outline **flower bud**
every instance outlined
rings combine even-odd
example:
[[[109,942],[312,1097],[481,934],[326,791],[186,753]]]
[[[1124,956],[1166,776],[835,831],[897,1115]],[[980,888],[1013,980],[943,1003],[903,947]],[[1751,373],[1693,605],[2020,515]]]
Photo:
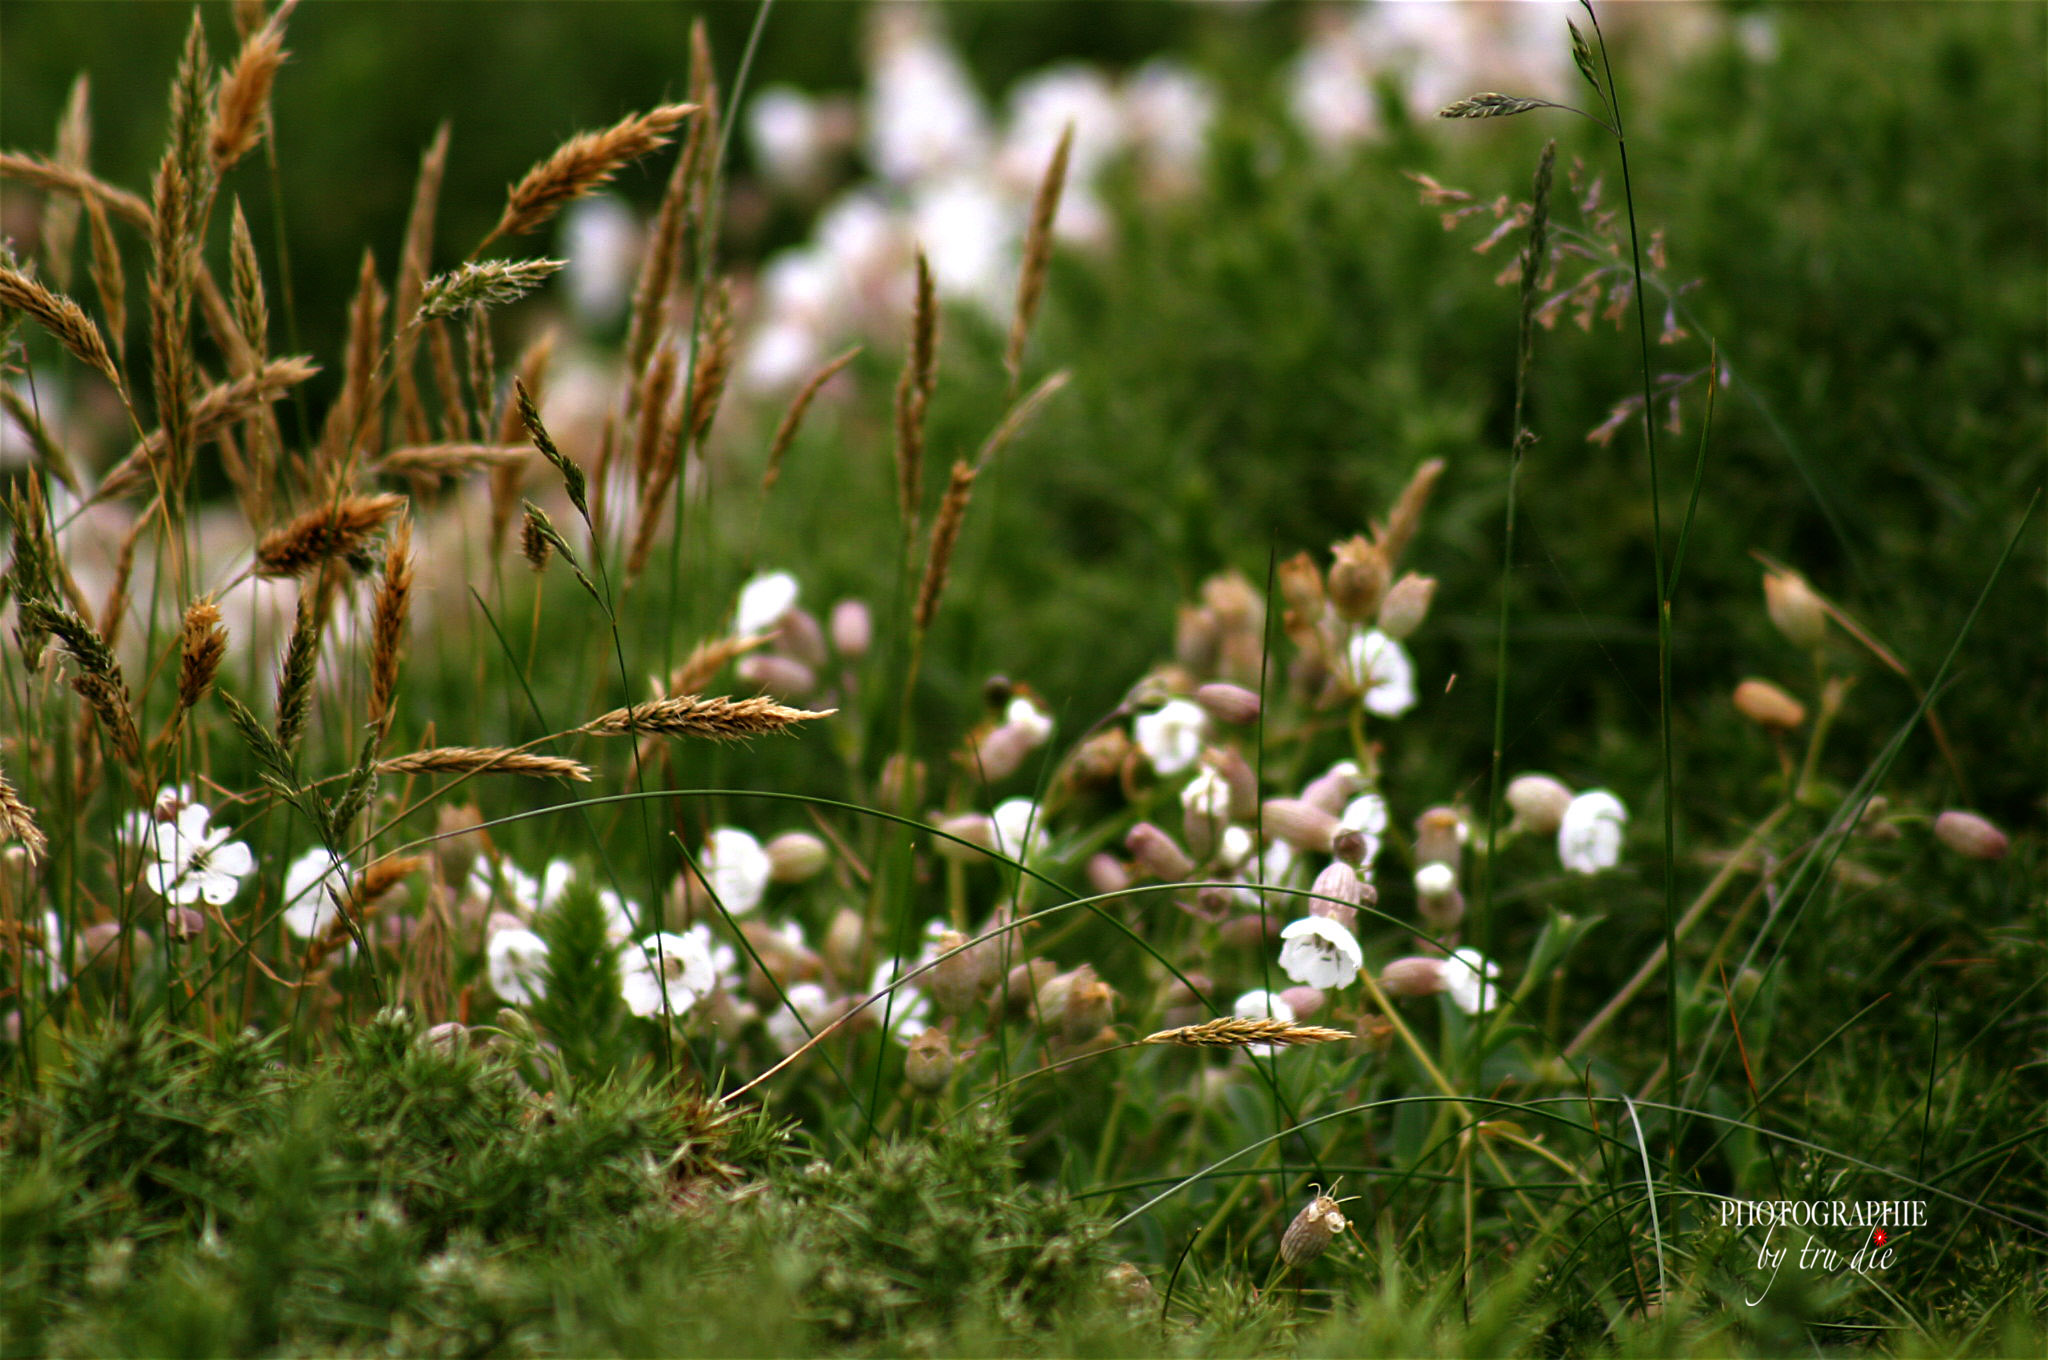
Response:
[[[1446,990],[1446,980],[1443,961],[1437,958],[1416,956],[1397,959],[1386,964],[1379,977],[1380,986],[1390,996],[1411,997],[1433,995]]]
[[[970,736],[968,750],[963,758],[967,768],[981,780],[990,783],[1000,782],[1016,771],[1039,743],[1037,736],[1027,725],[1005,722],[976,737]]]
[[[1357,869],[1363,869],[1368,850],[1372,847],[1364,832],[1353,828],[1344,828],[1333,837],[1330,849],[1335,858]]]
[[[1958,810],[1942,812],[1935,820],[1934,829],[1937,839],[1948,848],[1967,857],[1983,860],[1998,860],[2006,855],[2009,845],[2008,837],[1989,821],[1975,814]]]
[[[1289,1266],[1302,1266],[1321,1255],[1336,1235],[1349,1227],[1336,1199],[1319,1192],[1297,1215],[1283,1235],[1280,1250],[1281,1259]]]
[[[1325,994],[1319,989],[1306,985],[1295,985],[1280,992],[1280,1000],[1292,1010],[1297,1020],[1305,1019],[1320,1010],[1325,1002]]]
[[[1229,790],[1228,818],[1233,821],[1250,821],[1255,817],[1259,804],[1259,798],[1256,773],[1234,748],[1210,747],[1203,754],[1204,763],[1221,775]]]
[[[1219,647],[1221,629],[1215,615],[1208,609],[1183,605],[1178,612],[1175,641],[1175,658],[1180,665],[1197,674],[1213,674]]]
[[[1363,623],[1373,618],[1387,590],[1391,576],[1391,568],[1384,554],[1365,538],[1356,536],[1333,547],[1335,558],[1328,577],[1327,588],[1330,601],[1341,618],[1354,623]]]
[[[808,880],[824,870],[829,863],[831,854],[829,847],[821,838],[805,832],[789,832],[774,838],[765,846],[771,881],[778,883],[794,883]]]
[[[173,906],[166,912],[166,932],[172,940],[194,940],[205,931],[206,919],[197,909],[187,906]]]
[[[872,641],[872,622],[870,612],[865,602],[857,599],[846,599],[834,605],[830,618],[830,633],[833,646],[842,658],[850,662],[857,662],[866,656]]]
[[[1279,591],[1285,604],[1305,621],[1312,623],[1322,617],[1325,605],[1322,577],[1310,554],[1304,551],[1277,565]]]
[[[996,845],[996,834],[994,820],[986,814],[971,813],[942,818],[936,822],[937,830],[944,834],[932,839],[932,848],[940,857],[958,862],[976,863],[985,861],[988,857],[984,852],[993,851]]]
[[[1050,982],[1058,972],[1057,964],[1045,959],[1033,959],[1013,966],[1005,978],[1004,997],[1006,1010],[1012,1015],[1030,1014],[1039,990]]]
[[[801,698],[809,695],[817,686],[816,676],[812,669],[794,658],[773,654],[754,653],[741,658],[734,669],[741,683],[778,697]]]
[[[1056,975],[1039,988],[1036,1001],[1040,1026],[1070,1044],[1084,1043],[1110,1022],[1115,992],[1095,973],[1091,965],[1083,964],[1070,972]]]
[[[1299,851],[1310,853],[1328,853],[1339,828],[1339,817],[1306,800],[1277,798],[1266,800],[1261,809],[1264,829],[1269,837],[1286,843]]]
[[[1409,637],[1426,618],[1436,586],[1435,579],[1409,573],[1399,579],[1387,593],[1379,607],[1378,626],[1385,635],[1398,641]]]
[[[1558,780],[1543,774],[1526,774],[1513,779],[1505,792],[1506,799],[1514,814],[1513,827],[1533,835],[1548,836],[1556,833],[1573,798],[1571,790]]]
[[[1439,933],[1455,928],[1461,920],[1465,910],[1465,903],[1457,887],[1455,871],[1448,865],[1440,862],[1424,864],[1415,874],[1418,897],[1418,913],[1432,930]]]
[[[1335,903],[1354,908],[1361,903],[1363,885],[1355,867],[1340,860],[1332,863],[1319,872],[1311,888],[1315,896],[1311,904],[1311,911],[1317,905],[1333,905],[1328,899],[1335,899]]]
[[[955,1066],[955,1060],[949,1035],[941,1028],[934,1026],[926,1029],[910,1041],[905,1061],[905,1077],[912,1089],[920,1094],[933,1095],[944,1089],[951,1077]]]
[[[482,837],[463,834],[481,826],[483,818],[480,809],[473,805],[442,804],[436,811],[436,840],[428,853],[438,872],[441,882],[458,890],[465,884],[482,848]]]
[[[1827,620],[1827,609],[1802,576],[1793,572],[1769,572],[1764,579],[1767,612],[1772,622],[1786,638],[1801,649],[1811,651],[1819,648],[1825,639]]]
[[[1062,771],[1064,778],[1075,786],[1085,787],[1106,784],[1118,778],[1131,748],[1131,740],[1122,726],[1107,728],[1082,742],[1074,749]]]
[[[885,761],[877,784],[876,795],[880,806],[891,811],[915,807],[923,802],[923,794],[926,781],[926,768],[923,762],[909,759],[900,753],[890,755]]]
[[[1129,867],[1122,861],[1107,852],[1099,852],[1091,856],[1083,868],[1092,892],[1105,896],[1120,893],[1132,885],[1132,877]]]
[[[1339,762],[1323,775],[1312,781],[1303,791],[1302,800],[1318,807],[1334,816],[1341,816],[1351,800],[1364,790],[1365,782],[1355,762],[1346,760]]]
[[[776,629],[775,642],[779,650],[814,671],[824,668],[829,660],[824,633],[815,617],[801,608],[792,607],[782,617]]]
[[[1417,865],[1442,864],[1457,869],[1467,834],[1466,822],[1456,809],[1448,807],[1435,807],[1424,812],[1417,820],[1417,837],[1414,850]]]
[[[1264,915],[1245,913],[1226,919],[1218,928],[1218,937],[1226,947],[1245,949],[1263,948],[1278,939],[1286,921],[1271,913]]]
[[[932,943],[932,951],[940,957],[927,975],[928,989],[935,1004],[945,1014],[964,1014],[980,1001],[982,994],[993,980],[993,972],[1000,962],[989,941],[969,946],[967,937],[958,931],[941,932]]]
[[[1758,726],[1772,731],[1786,731],[1802,725],[1806,716],[1804,706],[1778,686],[1762,679],[1747,679],[1738,684],[1733,693],[1733,704],[1741,715]]]
[[[1199,687],[1194,692],[1194,700],[1213,721],[1229,725],[1246,725],[1256,720],[1262,708],[1259,694],[1247,688],[1226,682],[1213,682]]]
[[[1148,876],[1163,882],[1179,882],[1188,880],[1194,871],[1194,862],[1167,833],[1149,822],[1139,822],[1126,834],[1125,847],[1132,855],[1138,868]]]
[[[861,914],[851,908],[841,907],[834,913],[823,940],[823,956],[832,973],[844,982],[860,977],[866,937],[865,923]]]

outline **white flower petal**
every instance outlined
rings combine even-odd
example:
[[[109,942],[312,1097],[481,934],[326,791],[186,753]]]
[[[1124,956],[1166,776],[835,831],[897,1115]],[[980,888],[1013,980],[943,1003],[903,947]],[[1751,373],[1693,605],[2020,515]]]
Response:
[[[1604,790],[1592,790],[1574,797],[1566,808],[1558,832],[1559,855],[1564,867],[1575,872],[1591,874],[1618,864],[1627,816],[1625,806],[1611,793]]]
[[[1363,954],[1357,940],[1345,926],[1322,916],[1309,916],[1290,923],[1282,932],[1281,967],[1295,981],[1327,991],[1350,985],[1363,965]]]

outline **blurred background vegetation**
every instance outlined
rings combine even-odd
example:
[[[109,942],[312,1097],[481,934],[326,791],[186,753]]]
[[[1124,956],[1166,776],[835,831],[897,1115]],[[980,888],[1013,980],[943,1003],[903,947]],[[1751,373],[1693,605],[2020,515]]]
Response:
[[[987,672],[1023,677],[1084,723],[1171,647],[1173,611],[1208,573],[1233,564],[1261,582],[1269,561],[1358,532],[1426,456],[1451,464],[1412,566],[1440,577],[1436,620],[1416,640],[1430,744],[1399,743],[1396,768],[1421,797],[1480,797],[1490,728],[1493,625],[1512,374],[1514,296],[1492,282],[1505,257],[1470,253],[1476,230],[1447,234],[1402,172],[1419,171],[1482,196],[1523,195],[1544,137],[1618,187],[1613,147],[1591,123],[1560,113],[1485,124],[1415,123],[1383,87],[1384,136],[1336,159],[1316,152],[1287,121],[1280,72],[1318,8],[1299,4],[1209,6],[1051,1],[945,7],[942,20],[991,102],[1023,74],[1071,58],[1118,70],[1165,51],[1206,73],[1223,95],[1202,184],[1171,203],[1122,185],[1109,249],[1063,255],[1033,354],[1075,378],[978,497],[927,684],[936,711],[968,721]],[[1654,66],[1625,68],[1637,208],[1668,242],[1670,271],[1739,380],[1717,409],[1698,524],[1674,621],[1680,797],[1703,831],[1762,805],[1730,748],[1755,743],[1724,697],[1747,674],[1805,684],[1804,664],[1765,622],[1755,552],[1794,565],[1887,643],[1922,682],[1931,677],[2042,473],[2048,361],[2043,71],[2044,9],[2033,4],[1773,8],[1776,56],[1747,55],[1726,27]],[[682,93],[691,20],[704,18],[728,89],[757,13],[752,5],[314,3],[295,16],[276,98],[281,193],[304,349],[332,355],[362,247],[394,260],[420,151],[444,118],[455,128],[439,238],[451,260],[496,216],[505,185],[565,136]],[[1600,322],[1540,337],[1531,416],[1541,441],[1526,468],[1507,761],[1646,798],[1655,781],[1655,669],[1646,467],[1635,426],[1603,448],[1584,438],[1636,384],[1633,333]],[[164,97],[189,9],[181,4],[17,0],[1,9],[0,143],[45,150],[71,79],[93,77],[95,169],[128,187],[144,187],[165,131]],[[2043,542],[2038,515],[1940,698],[1965,787],[1923,733],[1906,752],[1899,779],[1936,804],[1966,802],[2011,825],[2040,827],[2048,667],[2043,667]],[[763,565],[798,569],[810,600],[880,591],[893,537],[881,396],[896,358],[871,353],[865,419],[813,422],[767,515]],[[770,13],[749,81],[858,92],[863,6],[812,2]],[[1001,406],[1000,334],[968,314],[950,316],[934,429],[938,457],[976,444]],[[1827,773],[1846,783],[1915,703],[1909,687],[1869,664]],[[732,214],[727,260],[743,272],[809,225],[784,210]],[[1663,449],[1666,533],[1678,520],[1697,447],[1697,408]],[[666,173],[655,159],[621,177],[621,196],[649,209]],[[1654,357],[1676,371],[1707,362],[1698,335]],[[270,211],[263,173],[237,182],[258,222]],[[206,11],[216,53],[233,48],[222,6]],[[751,172],[743,136],[734,140],[736,186]],[[1622,55],[1658,21],[1636,13]],[[776,543],[802,543],[801,560],[771,561]]]

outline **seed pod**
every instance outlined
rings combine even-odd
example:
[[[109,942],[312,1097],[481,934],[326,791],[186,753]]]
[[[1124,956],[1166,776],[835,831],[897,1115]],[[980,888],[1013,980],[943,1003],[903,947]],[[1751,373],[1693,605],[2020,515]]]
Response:
[[[1321,574],[1309,553],[1304,551],[1278,565],[1277,573],[1280,593],[1288,608],[1293,611],[1304,621],[1311,624],[1322,617],[1326,603]]]
[[[1311,912],[1318,907],[1344,907],[1355,920],[1355,907],[1361,903],[1363,895],[1363,885],[1355,868],[1342,861],[1335,861],[1320,871],[1312,886],[1315,897],[1311,902]],[[1329,911],[1316,914],[1333,915]]]
[[[771,882],[792,883],[804,881],[815,876],[827,866],[830,860],[830,848],[817,836],[802,832],[789,832],[772,839],[764,848],[769,861]]]
[[[1436,585],[1435,579],[1409,572],[1394,584],[1381,603],[1378,618],[1380,630],[1391,638],[1401,641],[1411,635],[1426,618]]]
[[[844,981],[856,978],[861,973],[861,961],[865,943],[865,925],[862,915],[851,908],[841,907],[833,916],[823,941],[823,957],[834,975]]]
[[[1027,1015],[1031,1013],[1037,993],[1054,978],[1058,971],[1056,963],[1045,959],[1034,959],[1014,966],[1007,975],[1004,988],[1004,998],[1007,1011],[1012,1015]]]
[[[1555,834],[1573,797],[1571,790],[1558,780],[1543,774],[1525,774],[1512,780],[1505,793],[1506,799],[1514,814],[1513,825],[1520,830],[1539,837]]]
[[[955,1061],[949,1035],[941,1028],[935,1026],[926,1029],[909,1043],[905,1061],[905,1077],[912,1089],[923,1095],[933,1095],[944,1089],[954,1071]]]
[[[1261,810],[1265,830],[1270,837],[1285,842],[1296,850],[1311,853],[1328,853],[1339,828],[1338,817],[1312,802],[1302,799],[1275,798],[1266,800]]]
[[[1438,863],[1457,869],[1466,837],[1466,822],[1454,808],[1436,807],[1423,812],[1417,820],[1417,837],[1414,850],[1415,862],[1419,865]]]
[[[1363,537],[1354,537],[1333,547],[1335,559],[1328,577],[1328,595],[1340,617],[1352,623],[1362,623],[1373,618],[1387,590],[1391,576],[1390,566],[1384,553]]]
[[[928,976],[928,988],[936,1005],[944,1014],[964,1014],[977,1003],[989,982],[998,960],[986,944],[962,949],[968,942],[966,935],[950,930],[941,933],[932,943],[933,952],[943,957],[933,966]]]
[[[1761,679],[1747,679],[1738,684],[1733,693],[1733,703],[1740,714],[1751,722],[1767,730],[1786,731],[1801,726],[1806,716],[1804,706],[1778,686]]]
[[[1248,688],[1225,682],[1214,682],[1197,687],[1193,697],[1195,701],[1212,720],[1229,725],[1242,725],[1251,723],[1258,717],[1261,707],[1259,695]]]
[[[1296,1216],[1283,1235],[1280,1252],[1283,1261],[1291,1267],[1305,1265],[1322,1254],[1336,1234],[1349,1227],[1337,1200],[1321,1192],[1318,1186],[1316,1195]]]
[[[1935,820],[1934,829],[1937,839],[1948,848],[1967,857],[1984,860],[1999,860],[2006,855],[2009,845],[2008,837],[1991,822],[1975,814],[1958,810],[1942,812]]]
[[[1185,882],[1194,871],[1194,862],[1167,833],[1149,822],[1139,822],[1126,834],[1125,847],[1133,856],[1138,867],[1152,877],[1164,882]]]
[[[1824,643],[1827,621],[1826,607],[1800,574],[1789,572],[1770,572],[1763,578],[1767,612],[1772,622],[1785,637],[1803,650],[1815,650]]]

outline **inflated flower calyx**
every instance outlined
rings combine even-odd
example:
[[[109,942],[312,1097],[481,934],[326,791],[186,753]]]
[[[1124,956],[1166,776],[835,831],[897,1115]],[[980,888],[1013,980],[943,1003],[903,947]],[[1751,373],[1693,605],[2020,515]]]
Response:
[[[943,1027],[935,1026],[926,1029],[910,1041],[905,1059],[905,1078],[914,1091],[924,1095],[934,1095],[943,1090],[951,1078],[956,1062],[950,1038]]]
[[[1551,835],[1556,833],[1573,798],[1572,791],[1561,782],[1546,774],[1530,773],[1515,778],[1506,789],[1506,800],[1513,812],[1512,829],[1535,835]]]
[[[1768,681],[1757,679],[1747,679],[1738,684],[1732,696],[1734,706],[1743,717],[1760,727],[1772,731],[1788,731],[1801,725],[1806,719],[1806,708],[1783,689]]]
[[[1764,578],[1767,613],[1775,627],[1794,645],[1808,651],[1817,650],[1825,640],[1828,617],[1826,607],[1801,575],[1793,572],[1770,572]]]
[[[1399,579],[1388,591],[1379,608],[1378,623],[1381,631],[1397,641],[1404,640],[1415,632],[1426,618],[1436,587],[1435,579],[1409,573]]]
[[[1935,820],[1934,828],[1937,839],[1950,850],[1970,858],[1985,860],[2001,860],[2008,852],[2009,840],[2006,834],[1985,818],[1966,811],[1951,810],[1941,813]]]
[[[1391,568],[1384,553],[1364,537],[1355,536],[1333,547],[1334,559],[1327,582],[1328,598],[1341,618],[1354,623],[1363,623],[1372,619],[1377,612],[1391,580]]]
[[[1349,1226],[1337,1199],[1321,1192],[1320,1187],[1313,1187],[1316,1192],[1310,1202],[1296,1216],[1284,1233],[1280,1249],[1281,1258],[1289,1266],[1300,1267],[1322,1255],[1336,1235]]]

